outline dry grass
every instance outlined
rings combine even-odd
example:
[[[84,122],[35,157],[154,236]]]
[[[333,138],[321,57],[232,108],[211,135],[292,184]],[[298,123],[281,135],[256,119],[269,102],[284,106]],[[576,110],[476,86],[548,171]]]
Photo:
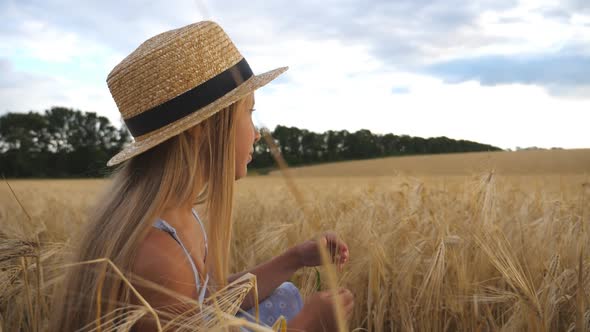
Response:
[[[351,263],[339,278],[339,284],[351,288],[356,295],[356,307],[352,327],[362,327],[371,330],[480,330],[539,331],[567,330],[574,327],[578,316],[589,315],[590,267],[588,220],[590,191],[587,176],[501,177],[485,174],[479,177],[408,177],[301,179],[297,182],[307,195],[308,206],[323,229],[336,229],[351,245]],[[301,240],[315,231],[309,223],[301,236],[298,228],[304,217],[280,181],[269,178],[240,182],[237,233],[244,239],[234,259],[239,268],[270,257],[292,243],[291,239]],[[309,280],[304,271],[297,279],[308,293],[313,287],[304,283]]]
[[[362,328],[371,331],[442,331],[451,330],[510,331],[590,331],[590,177],[582,172],[589,169],[587,156],[577,154],[579,165],[562,172],[530,170],[530,175],[520,175],[516,172],[484,172],[474,176],[440,172],[446,156],[432,157],[429,162],[416,164],[412,169],[424,169],[421,175],[346,176],[359,170],[351,166],[329,173],[331,177],[296,177],[295,182],[302,196],[299,204],[281,178],[271,176],[241,180],[238,185],[232,268],[237,271],[263,261],[322,230],[335,229],[350,245],[351,260],[342,273],[335,275],[337,284],[350,288],[355,295],[356,306],[350,329]],[[4,237],[0,242],[0,311],[3,330],[36,330],[45,324],[60,255],[72,230],[84,223],[84,213],[104,182],[96,181],[10,181],[31,218],[30,222],[5,187],[0,190],[0,226]],[[293,280],[306,296],[315,290],[315,270],[305,269],[296,274]],[[183,317],[181,326],[191,326],[191,317]],[[138,316],[147,314],[148,310],[142,307],[133,312]],[[227,324],[240,324],[233,319],[222,317]],[[329,277],[322,269],[323,288]],[[427,173],[424,164],[428,164],[433,172]]]
[[[577,174],[590,172],[590,149],[576,149],[572,150],[525,150],[514,152],[484,152],[440,155],[424,155],[386,158],[335,163],[299,168],[291,168],[292,173],[296,176],[387,176],[398,175],[419,176],[432,175],[443,176],[482,173],[492,169],[499,175],[514,175]],[[271,175],[278,175],[278,172],[272,172]]]

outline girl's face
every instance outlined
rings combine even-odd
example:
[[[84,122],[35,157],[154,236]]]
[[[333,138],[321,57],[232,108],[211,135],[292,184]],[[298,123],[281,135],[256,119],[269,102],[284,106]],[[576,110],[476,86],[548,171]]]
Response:
[[[259,132],[252,122],[252,113],[254,110],[254,94],[250,94],[239,104],[241,104],[236,111],[235,118],[236,123],[235,154],[235,179],[237,180],[247,175],[247,165],[252,159],[254,149],[254,145],[261,137]]]

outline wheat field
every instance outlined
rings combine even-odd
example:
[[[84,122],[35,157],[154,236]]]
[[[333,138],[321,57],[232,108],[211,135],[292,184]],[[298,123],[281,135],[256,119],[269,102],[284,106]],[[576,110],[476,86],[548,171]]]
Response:
[[[349,330],[384,331],[590,331],[590,150],[532,151],[394,158],[331,164],[290,170],[296,193],[280,174],[247,178],[239,181],[237,187],[231,270],[238,271],[254,265],[323,230],[335,230],[350,246],[351,260],[337,276],[337,285],[347,287],[355,294],[355,308]],[[85,211],[92,208],[93,200],[108,180],[8,180],[20,204],[6,183],[2,184],[0,203],[0,315],[2,331],[43,330],[51,300],[52,285],[59,280],[59,273],[48,272],[59,265],[60,252],[67,250],[68,236],[85,222]],[[319,275],[312,269],[302,269],[292,278],[305,297],[318,287],[327,288],[326,270],[322,268]]]

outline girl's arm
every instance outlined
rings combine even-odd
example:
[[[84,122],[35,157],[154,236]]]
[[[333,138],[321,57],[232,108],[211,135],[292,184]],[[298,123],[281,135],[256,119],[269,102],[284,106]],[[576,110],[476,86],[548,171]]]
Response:
[[[266,299],[281,283],[289,279],[300,268],[306,266],[318,266],[322,264],[319,248],[318,246],[322,246],[329,252],[332,262],[337,264],[340,269],[349,259],[349,250],[347,244],[343,241],[333,232],[324,232],[314,239],[306,241],[289,249],[284,253],[264,263],[257,266],[250,270],[230,276],[228,282],[232,282],[247,272],[254,274],[257,278],[259,301]],[[252,291],[245,299],[240,308],[247,310],[254,305]]]
[[[229,284],[246,273],[251,273],[256,275],[257,279],[259,302],[270,296],[275,289],[283,282],[289,280],[294,273],[301,267],[300,256],[296,247],[292,247],[280,255],[273,258],[268,261],[257,266],[249,270],[231,275],[228,279]],[[254,299],[253,292],[249,292],[241,306],[242,309],[247,310],[254,306]]]

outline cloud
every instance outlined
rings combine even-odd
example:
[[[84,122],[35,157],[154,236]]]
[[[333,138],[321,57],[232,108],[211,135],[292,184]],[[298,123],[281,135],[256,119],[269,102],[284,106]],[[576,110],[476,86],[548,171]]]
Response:
[[[291,39],[304,38],[308,40],[337,40],[350,45],[366,45],[374,55],[393,66],[400,67],[423,63],[452,51],[459,44],[462,48],[477,47],[498,39],[494,36],[482,36],[478,27],[478,18],[483,10],[505,10],[517,5],[517,0],[506,0],[498,1],[484,0],[467,2],[456,0],[441,2],[427,0],[413,1],[317,1],[290,2],[284,1],[250,1],[246,7],[238,0],[227,0],[212,2],[212,13],[224,13],[220,20],[229,27],[230,33],[246,40],[253,30],[257,31],[257,27],[263,26],[267,35],[272,33],[276,40],[282,38]],[[259,34],[253,33],[254,38],[259,38]]]
[[[588,1],[584,0],[567,0],[566,2],[569,6],[571,8],[576,12],[579,13],[590,13],[590,4]]]
[[[187,24],[202,19],[193,1],[185,0],[175,1],[173,6],[164,1],[154,1],[147,3],[143,1],[114,1],[116,0],[67,2],[56,0],[46,0],[44,1],[9,1],[0,3],[0,39],[10,38],[16,40],[36,40],[39,32],[35,30],[31,32],[28,28],[26,22],[33,22],[63,34],[72,34],[86,42],[97,44],[124,55],[128,53],[141,42],[157,33],[174,28],[183,23]]]
[[[0,100],[2,100],[2,108],[0,112],[11,111],[17,111],[24,112],[32,110],[36,110],[40,111],[46,108],[51,100],[56,100],[64,97],[60,92],[60,87],[64,88],[59,81],[51,77],[47,77],[24,72],[15,71],[14,67],[10,61],[6,59],[0,59],[0,69],[2,73],[0,77]]]
[[[396,86],[392,88],[392,93],[395,94],[406,94],[410,93],[410,88],[406,86]]]
[[[590,86],[590,55],[574,54],[563,52],[558,53],[512,56],[496,55],[452,60],[435,64],[425,68],[425,72],[442,78],[448,83],[456,83],[474,80],[488,86],[518,83],[542,86],[557,94],[564,94],[568,90],[579,87]]]
[[[272,128],[277,124],[287,124],[320,132],[324,131],[345,129],[352,131],[367,129],[377,133],[407,134],[422,137],[445,136],[457,139],[466,139],[495,145],[504,148],[513,148],[517,146],[588,148],[590,144],[586,128],[590,118],[587,100],[558,98],[548,94],[542,87],[519,84],[493,86],[482,86],[476,81],[448,84],[430,76],[399,72],[376,72],[348,80],[337,77],[338,84],[331,87],[327,94],[324,81],[314,82],[315,77],[310,71],[303,80],[284,89],[278,89],[269,94],[265,87],[257,93],[257,124]],[[391,85],[396,86],[409,86],[408,94],[391,94]]]
[[[257,92],[257,115],[271,126],[280,123],[318,130],[346,128],[352,130],[367,128],[380,132],[404,133],[422,136],[443,136],[479,140],[504,147],[539,145],[544,133],[536,132],[524,137],[518,132],[532,112],[526,110],[530,98],[545,112],[543,125],[544,131],[557,122],[551,119],[551,110],[576,109],[570,121],[582,124],[582,110],[588,108],[588,69],[590,13],[587,0],[565,0],[555,4],[529,0],[444,0],[361,1],[357,0],[296,1],[180,0],[173,3],[162,1],[79,1],[66,3],[60,0],[30,1],[0,1],[0,110],[42,110],[54,105],[63,105],[101,113],[117,123],[118,113],[104,81],[111,68],[146,39],[158,33],[207,18],[218,21],[234,41],[257,74],[286,64],[291,68],[285,75]],[[516,115],[519,122],[509,121],[513,132],[501,137],[495,128],[506,127],[504,121]],[[573,134],[558,135],[565,140],[550,144],[567,146],[566,137],[575,142]],[[567,99],[554,97],[564,95],[577,97]]]
[[[0,70],[2,74],[0,78],[0,97],[1,103],[0,114],[11,112],[43,111],[53,106],[64,106],[90,112],[95,112],[108,117],[112,124],[119,125],[120,117],[115,104],[110,95],[105,83],[101,82],[82,84],[78,81],[62,76],[47,76],[16,70],[12,62],[6,59],[0,58]]]
[[[454,58],[494,53],[507,47],[520,47],[524,44],[534,48],[540,45],[524,43],[521,28],[532,25],[529,18],[536,10],[563,16],[583,12],[588,6],[584,0],[572,0],[552,6],[523,6],[520,0],[478,0],[474,1],[448,0],[443,2],[431,0],[407,0],[395,1],[383,0],[363,1],[353,0],[299,1],[295,2],[284,0],[270,1],[254,0],[247,3],[237,0],[179,0],[172,5],[163,1],[151,1],[148,6],[142,1],[122,1],[107,0],[99,2],[83,1],[65,5],[63,1],[47,0],[45,1],[30,1],[23,5],[11,1],[0,5],[0,30],[19,40],[33,38],[22,22],[35,21],[62,34],[62,41],[68,33],[76,32],[72,37],[110,49],[121,59],[147,38],[157,33],[207,18],[218,20],[246,53],[261,53],[256,49],[263,48],[270,57],[281,51],[263,46],[279,44],[281,40],[336,40],[348,45],[366,47],[371,54],[390,67],[407,70]],[[553,34],[545,41],[559,43],[566,35],[572,38],[569,30]],[[490,25],[510,27],[509,31],[489,30]],[[492,17],[493,21],[482,21],[482,17]],[[569,22],[563,21],[561,25],[568,26]],[[0,32],[0,39],[7,35]],[[529,31],[526,38],[533,37]]]

